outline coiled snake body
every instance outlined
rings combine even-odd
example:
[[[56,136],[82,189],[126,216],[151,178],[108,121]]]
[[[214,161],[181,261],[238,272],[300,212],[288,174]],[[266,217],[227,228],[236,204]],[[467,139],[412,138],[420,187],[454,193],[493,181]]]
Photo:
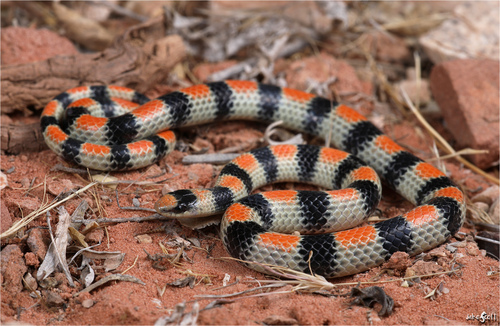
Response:
[[[174,148],[175,136],[168,128],[193,125],[222,120],[241,119],[269,122],[281,120],[285,127],[324,138],[330,137],[334,146],[351,154],[332,149],[306,145],[280,145],[261,148],[242,155],[224,167],[214,187],[210,189],[178,190],[163,196],[154,207],[161,214],[178,218],[210,215],[225,212],[221,224],[221,237],[229,253],[243,260],[275,264],[328,277],[337,277],[364,271],[385,261],[396,251],[404,251],[412,255],[433,248],[458,231],[465,217],[465,201],[463,193],[442,172],[408,152],[382,133],[364,117],[351,108],[305,92],[247,81],[226,81],[192,86],[151,100],[129,89],[113,86],[95,86],[74,88],[58,96],[45,107],[40,121],[47,145],[59,155],[70,161],[98,170],[124,170],[144,167],[158,161]],[[349,229],[363,221],[377,206],[382,193],[378,176],[417,207],[407,213],[375,224]],[[335,191],[274,191],[248,196],[253,190],[265,184],[279,181],[295,181],[313,183]]]

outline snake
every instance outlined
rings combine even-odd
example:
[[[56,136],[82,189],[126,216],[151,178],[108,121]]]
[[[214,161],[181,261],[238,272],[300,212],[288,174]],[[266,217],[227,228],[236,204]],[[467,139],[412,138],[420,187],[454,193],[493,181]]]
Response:
[[[181,189],[165,194],[155,204],[156,211],[164,216],[182,219],[222,214],[220,236],[228,253],[257,271],[266,272],[265,264],[282,266],[301,272],[332,278],[359,273],[381,264],[399,251],[414,255],[432,249],[445,241],[459,230],[465,219],[465,195],[445,173],[414,155],[385,135],[364,116],[349,106],[309,93],[294,89],[244,80],[227,80],[183,88],[152,100],[131,89],[118,86],[80,86],[60,94],[47,104],[41,115],[41,126],[44,138],[49,148],[66,160],[95,170],[120,171],[142,168],[157,162],[174,149],[176,137],[172,129],[226,120],[253,120],[267,123],[282,121],[284,127],[325,139],[336,148],[285,144],[257,148],[236,158],[224,167],[212,188],[202,189]],[[415,206],[406,213],[371,224],[366,223],[366,217],[373,213],[381,198],[381,177],[382,181]],[[251,194],[260,186],[278,182],[300,182],[314,184],[325,190],[279,190]]]

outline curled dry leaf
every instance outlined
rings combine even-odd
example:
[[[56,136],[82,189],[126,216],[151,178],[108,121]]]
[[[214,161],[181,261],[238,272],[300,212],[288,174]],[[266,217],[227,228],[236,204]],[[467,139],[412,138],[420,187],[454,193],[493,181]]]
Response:
[[[83,247],[87,247],[90,246],[86,243],[85,238],[85,236],[74,228],[70,226],[68,229],[70,235],[73,240]]]
[[[109,46],[113,40],[114,35],[94,20],[82,16],[77,12],[57,2],[53,2],[54,13],[65,28],[67,33],[68,37],[81,44],[87,48],[94,51],[99,51],[103,50]]]
[[[195,285],[196,279],[194,276],[191,275],[187,276],[187,277],[175,280],[174,282],[168,283],[166,284],[168,285],[176,287],[180,287],[180,288],[188,286],[192,289]]]
[[[94,270],[90,264],[90,259],[86,258],[85,257],[82,261],[82,266],[83,268],[80,277],[81,282],[87,287],[91,285],[93,282],[95,278],[95,274]]]
[[[166,317],[162,317],[157,320],[154,325],[156,326],[173,325],[197,325],[197,320],[199,315],[200,309],[198,302],[194,302],[191,312],[185,312],[186,308],[186,304],[187,303],[183,302],[176,305],[173,312],[170,316]]]
[[[378,314],[381,317],[385,317],[391,315],[393,311],[394,305],[394,300],[389,296],[385,292],[381,287],[376,286],[372,286],[367,288],[361,289],[357,287],[351,289],[351,297],[355,297],[351,304],[361,305],[365,307],[373,307],[374,303],[378,303],[382,305],[382,307]]]

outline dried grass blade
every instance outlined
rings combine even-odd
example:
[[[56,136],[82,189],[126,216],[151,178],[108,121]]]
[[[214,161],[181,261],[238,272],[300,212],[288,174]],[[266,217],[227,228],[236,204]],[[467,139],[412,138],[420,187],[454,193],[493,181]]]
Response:
[[[54,208],[69,200],[92,187],[97,183],[93,182],[75,192],[71,195],[59,201],[55,202],[51,204],[44,204],[38,209],[27,215],[27,216],[16,222],[6,231],[0,234],[0,240],[5,240],[3,239],[9,238],[13,236],[21,229],[26,226],[34,220],[41,215]]]

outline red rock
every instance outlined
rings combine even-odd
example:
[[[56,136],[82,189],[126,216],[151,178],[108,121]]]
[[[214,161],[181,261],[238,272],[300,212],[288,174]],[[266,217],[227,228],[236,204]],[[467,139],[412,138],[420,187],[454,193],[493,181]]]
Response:
[[[411,59],[411,54],[406,43],[404,39],[386,32],[376,31],[368,34],[363,43],[367,46],[371,53],[378,61],[389,62],[398,62],[407,61]]]
[[[499,60],[483,60],[465,59],[445,62],[435,66],[431,72],[430,83],[432,93],[441,109],[449,129],[456,140],[459,148],[487,149],[490,153],[470,156],[471,161],[481,168],[487,168],[499,161],[499,131],[500,125],[498,116],[499,100]]]
[[[1,61],[2,65],[6,65],[23,64],[31,62],[42,61],[57,55],[69,55],[79,53],[74,45],[67,39],[51,31],[44,29],[38,29],[19,27],[9,27],[1,29]]]
[[[7,246],[1,251],[0,258],[0,266],[1,273],[3,277],[2,289],[10,293],[15,294],[19,292],[23,289],[22,276],[26,273],[27,269],[23,256],[23,254],[18,246],[12,244]]]
[[[75,187],[72,182],[68,179],[56,179],[58,180],[53,180],[48,182],[47,188],[48,192],[55,196],[59,195],[63,192],[68,192],[72,190]]]
[[[41,262],[44,258],[47,252],[48,248],[49,238],[47,237],[44,242],[44,237],[41,230],[37,228],[35,228],[30,231],[27,241],[27,244],[30,249],[31,252],[37,256]]]
[[[341,96],[347,94],[355,93],[356,94],[361,92],[365,89],[357,76],[354,68],[345,61],[336,59],[326,53],[322,53],[318,55],[313,56],[293,62],[290,66],[286,76],[286,80],[290,88],[305,90],[309,88],[309,81],[313,80],[316,82],[324,82],[333,77],[337,77],[336,81],[330,84],[330,89]]]
[[[398,276],[400,274],[408,268],[411,264],[412,263],[410,257],[407,253],[401,252],[397,251],[399,252],[394,253],[390,258],[382,267],[384,269],[392,269],[398,272]]]
[[[12,224],[12,218],[8,209],[3,200],[0,200],[0,233],[2,233],[6,231]]]
[[[26,265],[31,266],[39,267],[40,263],[35,254],[31,252],[26,252],[25,255]]]
[[[7,203],[8,207],[14,207],[21,210],[23,216],[26,216],[36,210],[41,206],[41,200],[35,197],[31,198],[29,197],[25,197],[27,198],[23,198],[20,200],[12,200],[7,199],[8,201]]]

